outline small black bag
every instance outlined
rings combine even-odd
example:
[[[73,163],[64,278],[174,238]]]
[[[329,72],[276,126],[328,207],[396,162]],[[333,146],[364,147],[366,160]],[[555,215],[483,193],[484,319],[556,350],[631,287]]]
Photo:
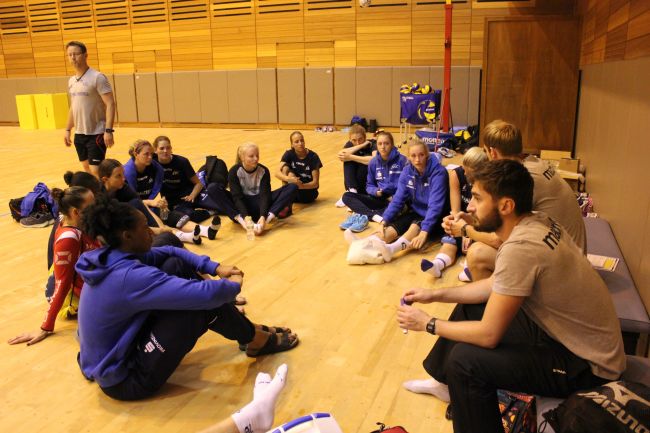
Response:
[[[543,414],[545,421],[558,433],[586,433],[605,432],[609,433],[650,432],[650,388],[638,383],[626,381],[614,381],[602,386],[574,393],[570,396],[556,408]]]
[[[228,182],[228,170],[226,165],[224,161],[216,156],[206,156],[206,163],[197,171],[205,171],[205,176],[206,184],[215,183],[219,184],[225,188]]]

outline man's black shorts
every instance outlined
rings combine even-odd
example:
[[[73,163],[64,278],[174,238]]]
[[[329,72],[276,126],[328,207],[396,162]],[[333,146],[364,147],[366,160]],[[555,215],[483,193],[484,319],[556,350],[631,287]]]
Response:
[[[105,159],[106,151],[106,146],[104,142],[103,134],[95,135],[91,135],[75,134],[74,139],[74,144],[78,155],[79,161],[84,161],[88,160],[90,165],[98,165]]]

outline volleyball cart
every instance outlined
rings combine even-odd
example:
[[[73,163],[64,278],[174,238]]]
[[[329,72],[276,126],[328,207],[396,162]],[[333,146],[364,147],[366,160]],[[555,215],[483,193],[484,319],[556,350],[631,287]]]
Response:
[[[401,135],[400,145],[405,144],[411,132],[411,125],[428,125],[432,130],[437,130],[437,122],[439,117],[442,90],[433,90],[427,93],[400,92],[400,137]]]

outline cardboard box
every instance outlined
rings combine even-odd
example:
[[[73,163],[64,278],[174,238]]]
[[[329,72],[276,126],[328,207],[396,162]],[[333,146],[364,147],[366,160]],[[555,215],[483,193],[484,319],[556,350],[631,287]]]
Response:
[[[559,167],[557,167],[561,170],[572,172],[578,172],[580,159],[570,158],[563,158],[559,160]]]

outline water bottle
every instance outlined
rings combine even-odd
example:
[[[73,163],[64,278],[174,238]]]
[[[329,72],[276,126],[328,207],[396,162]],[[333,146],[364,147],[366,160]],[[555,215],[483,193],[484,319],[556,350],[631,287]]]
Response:
[[[255,236],[254,229],[254,224],[251,217],[250,216],[246,216],[244,220],[245,222],[247,240],[251,241],[254,240]]]

